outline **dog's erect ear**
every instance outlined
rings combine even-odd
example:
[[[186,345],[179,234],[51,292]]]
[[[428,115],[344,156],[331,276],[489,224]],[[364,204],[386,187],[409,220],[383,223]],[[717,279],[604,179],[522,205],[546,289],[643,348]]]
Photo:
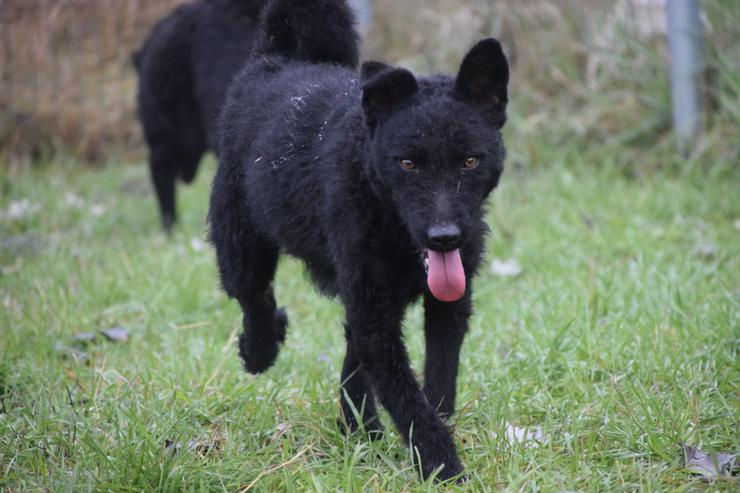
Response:
[[[418,84],[413,74],[406,69],[386,67],[378,70],[362,85],[363,92],[362,103],[367,123],[373,131],[378,123],[388,116],[397,104],[416,93],[418,89]],[[369,68],[372,73],[377,67],[376,62]]]
[[[361,69],[361,79],[364,83],[379,73],[386,70],[391,69],[390,65],[381,62],[375,61],[367,61],[362,64]]]
[[[476,104],[486,106],[492,111],[503,112],[508,101],[507,86],[509,79],[509,66],[500,44],[496,39],[490,38],[478,42],[468,53],[463,60],[456,80],[455,91],[468,100]]]

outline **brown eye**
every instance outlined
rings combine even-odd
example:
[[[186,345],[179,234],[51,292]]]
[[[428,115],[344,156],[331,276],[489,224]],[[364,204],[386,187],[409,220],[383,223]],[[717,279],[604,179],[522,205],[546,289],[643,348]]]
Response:
[[[464,167],[467,169],[471,169],[476,167],[477,166],[479,162],[479,158],[475,156],[470,156],[465,159],[464,163]]]
[[[402,159],[400,162],[401,166],[404,170],[409,171],[416,169],[416,166],[414,162],[408,159]]]

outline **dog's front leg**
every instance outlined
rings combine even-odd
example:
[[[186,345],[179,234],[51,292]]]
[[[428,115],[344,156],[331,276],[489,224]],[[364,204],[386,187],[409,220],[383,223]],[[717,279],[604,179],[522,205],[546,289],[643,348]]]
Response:
[[[340,424],[343,431],[354,432],[362,425],[371,438],[378,438],[382,430],[375,404],[375,398],[364,369],[352,343],[352,335],[348,327],[346,331],[347,349],[341,375],[340,402],[343,420]]]
[[[471,312],[471,302],[469,289],[462,299],[453,303],[441,302],[427,293],[424,300],[425,314],[425,321],[424,325],[426,344],[424,391],[429,403],[444,417],[450,416],[455,411],[456,381],[458,373],[460,351],[465,334],[468,328],[468,322]]]
[[[383,303],[365,302],[361,304],[351,304],[347,308],[347,324],[352,336],[350,340],[375,391],[380,402],[388,411],[402,435],[409,438],[413,451],[414,460],[420,460],[422,476],[427,479],[438,467],[445,465],[437,477],[443,481],[462,473],[462,464],[457,456],[450,432],[425,397],[411,370],[407,353],[402,340],[401,325],[403,311],[402,307],[390,307]]]

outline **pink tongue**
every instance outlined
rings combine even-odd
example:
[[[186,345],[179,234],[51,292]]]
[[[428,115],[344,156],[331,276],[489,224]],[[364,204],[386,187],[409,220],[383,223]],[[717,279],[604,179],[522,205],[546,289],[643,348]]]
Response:
[[[464,295],[466,285],[465,274],[460,255],[459,249],[449,252],[440,252],[428,250],[428,264],[429,264],[427,281],[429,289],[434,297],[440,301],[449,302],[457,301]]]

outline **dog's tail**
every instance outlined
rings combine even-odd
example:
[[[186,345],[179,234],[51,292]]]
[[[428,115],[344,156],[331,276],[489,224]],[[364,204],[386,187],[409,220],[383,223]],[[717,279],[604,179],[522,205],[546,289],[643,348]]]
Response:
[[[355,17],[346,0],[272,0],[265,8],[262,14],[262,37],[257,44],[256,53],[266,55],[279,55],[290,59],[316,63],[328,63],[356,68],[359,60],[359,37],[355,28]]]

